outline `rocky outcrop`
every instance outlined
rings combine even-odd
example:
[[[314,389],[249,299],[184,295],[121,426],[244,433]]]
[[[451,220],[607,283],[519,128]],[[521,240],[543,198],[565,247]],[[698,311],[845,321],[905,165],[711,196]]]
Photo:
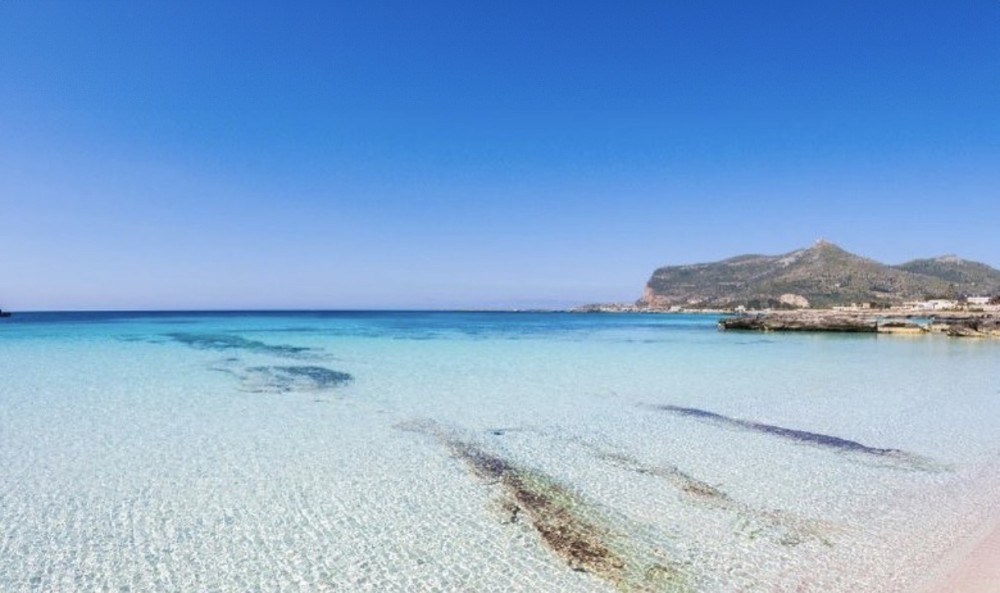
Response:
[[[919,322],[904,318],[882,318],[870,313],[817,310],[801,310],[797,311],[783,311],[726,317],[717,322],[721,330],[739,330],[789,332],[830,332],[920,335],[932,332],[945,334],[954,337],[989,337],[1000,338],[1000,316],[990,315],[975,315],[953,316],[932,319],[928,322]]]
[[[779,302],[780,304],[798,308],[808,308],[810,305],[808,299],[800,295],[789,293],[784,293],[779,298]]]
[[[970,318],[947,320],[938,320],[937,324],[948,336],[957,337],[989,337],[1000,338],[1000,318],[996,317],[970,317]]]
[[[877,332],[877,320],[847,315],[827,315],[816,312],[802,313],[776,313],[730,317],[721,319],[718,324],[721,329],[730,330],[783,331],[817,331],[830,332],[873,333]]]
[[[922,325],[911,321],[893,320],[881,322],[877,324],[877,332],[885,334],[916,335],[927,333],[929,329],[926,325]]]

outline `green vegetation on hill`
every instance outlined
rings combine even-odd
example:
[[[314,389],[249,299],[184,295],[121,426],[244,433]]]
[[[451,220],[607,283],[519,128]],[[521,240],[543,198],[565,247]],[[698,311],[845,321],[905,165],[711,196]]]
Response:
[[[935,258],[914,260],[895,267],[916,274],[938,278],[957,286],[961,286],[966,294],[978,294],[987,295],[996,294],[1000,285],[1000,271],[982,263],[963,260],[955,256],[944,256]]]
[[[984,264],[947,257],[914,261],[898,266],[890,266],[848,252],[829,242],[819,241],[811,247],[776,256],[744,255],[712,263],[662,267],[654,271],[638,304],[645,307],[662,308],[677,306],[710,308],[798,306],[825,307],[845,304],[870,302],[888,304],[923,298],[955,298],[965,295],[990,295],[1000,293],[1000,272]]]

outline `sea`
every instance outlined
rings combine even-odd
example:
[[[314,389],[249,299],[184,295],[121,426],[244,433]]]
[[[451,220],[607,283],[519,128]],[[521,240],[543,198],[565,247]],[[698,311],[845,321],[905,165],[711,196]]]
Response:
[[[649,592],[916,592],[1000,514],[1000,341],[917,336],[719,332],[714,315],[515,312],[98,312],[92,313],[20,313],[0,321],[0,592]]]

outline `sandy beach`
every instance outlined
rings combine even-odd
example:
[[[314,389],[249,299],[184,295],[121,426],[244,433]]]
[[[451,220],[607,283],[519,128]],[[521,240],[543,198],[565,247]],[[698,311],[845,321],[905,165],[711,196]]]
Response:
[[[940,576],[935,578],[931,586],[926,589],[925,593],[1000,593],[1000,521],[996,521],[991,528],[984,530],[985,537],[974,541],[966,552],[957,554],[955,558],[946,560]]]

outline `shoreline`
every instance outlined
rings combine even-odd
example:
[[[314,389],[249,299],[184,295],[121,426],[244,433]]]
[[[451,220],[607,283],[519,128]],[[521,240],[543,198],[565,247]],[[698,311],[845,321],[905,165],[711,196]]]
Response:
[[[690,308],[678,307],[672,308],[642,307],[631,305],[611,305],[585,305],[564,309],[552,309],[555,311],[582,314],[594,313],[599,314],[702,314],[740,316],[781,315],[816,315],[876,318],[937,318],[958,319],[1000,316],[1000,307],[992,306],[987,309],[922,309],[905,307],[873,308],[809,308],[763,309],[701,308]]]
[[[986,338],[1000,338],[1000,315],[993,313],[969,312],[950,312],[943,314],[916,314],[907,310],[856,311],[831,310],[803,310],[793,311],[776,311],[752,314],[741,314],[722,318],[717,325],[724,330],[778,332],[832,332],[918,335],[934,333],[944,334],[951,337]]]
[[[911,308],[895,307],[884,309],[817,309],[813,308],[739,311],[712,309],[651,309],[632,306],[586,306],[568,311],[580,314],[700,314],[720,316],[717,324],[720,330],[771,332],[821,332],[887,334],[914,336],[936,333],[954,337],[977,338],[1000,338],[1000,311],[993,308],[986,310],[975,309],[931,311]]]
[[[1000,517],[989,526],[983,529],[962,548],[946,556],[939,565],[937,570],[929,577],[927,586],[920,589],[921,593],[1000,593]]]

